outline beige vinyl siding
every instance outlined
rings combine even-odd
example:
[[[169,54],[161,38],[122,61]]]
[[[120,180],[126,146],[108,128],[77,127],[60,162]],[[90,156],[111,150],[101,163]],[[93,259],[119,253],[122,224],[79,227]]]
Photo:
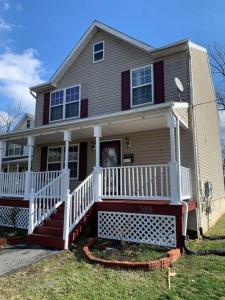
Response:
[[[193,48],[190,49],[191,57],[192,83],[193,85],[193,109],[194,131],[196,139],[197,163],[199,174],[199,178],[201,182],[212,181],[213,189],[212,213],[210,216],[210,227],[214,223],[223,212],[222,206],[220,212],[215,210],[217,205],[213,201],[221,199],[224,203],[224,187],[222,165],[219,120],[218,114],[215,101],[215,96],[212,83],[208,61],[207,53]],[[201,211],[201,225],[206,229],[206,213]],[[205,200],[200,197],[200,202]]]
[[[57,84],[57,89],[61,89],[81,83],[81,99],[89,98],[88,111],[89,117],[121,111],[121,72],[153,63],[156,60],[161,60],[162,58],[154,59],[147,53],[105,32],[99,30],[77,59],[65,73]],[[187,69],[188,66],[186,52],[182,52],[175,55],[163,58],[165,67],[165,102],[177,100],[177,92],[174,81],[175,76],[179,77],[186,88],[188,86]],[[94,42],[105,40],[105,60],[95,63],[92,62],[92,47]],[[39,95],[37,100],[36,115],[36,126],[42,125],[43,111],[43,95]],[[188,90],[184,94],[184,99],[188,101]]]
[[[174,110],[174,114],[176,115],[183,124],[185,126],[188,128],[189,126],[189,109],[187,108],[179,108]]]
[[[164,60],[164,70],[165,92],[165,101],[168,102],[180,101],[178,92],[177,88],[175,84],[175,77],[178,77],[181,81],[184,87],[184,91],[181,96],[182,101],[189,102],[190,100],[189,84],[188,73],[188,56],[187,52],[182,52],[175,55],[169,56],[167,56]]]
[[[134,160],[133,165],[163,164],[167,164],[170,160],[170,150],[169,129],[166,128],[157,130],[140,132],[132,134],[128,134],[102,137],[100,141],[117,140],[121,140],[122,155],[131,153],[134,154]],[[181,162],[183,166],[188,167],[193,167],[193,155],[190,149],[191,142],[190,141],[190,137],[187,130],[181,129]],[[95,165],[95,150],[92,150],[91,143],[94,139],[88,139],[88,149],[87,172],[89,175],[92,172]],[[38,147],[36,151],[34,151],[34,171],[40,171],[41,147]],[[71,189],[72,189],[79,184],[79,180],[71,180]],[[126,142],[126,137],[130,139],[131,143],[131,147],[127,147]],[[70,144],[76,143],[80,143],[82,140],[73,140]],[[54,144],[50,144],[46,146],[51,146]]]
[[[35,110],[35,127],[37,127],[43,125],[43,117],[44,101],[44,94],[37,94]]]

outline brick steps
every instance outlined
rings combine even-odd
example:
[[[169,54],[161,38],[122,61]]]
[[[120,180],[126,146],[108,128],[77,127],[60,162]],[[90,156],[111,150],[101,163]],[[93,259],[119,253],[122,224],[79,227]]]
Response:
[[[34,244],[52,248],[65,249],[65,243],[63,239],[63,235],[64,213],[64,205],[61,205],[55,213],[54,213],[39,226],[34,230],[33,234],[27,236],[26,242]],[[75,227],[69,236],[69,241],[70,243],[74,241],[78,238],[84,227],[90,219],[94,208],[91,208]]]
[[[35,244],[52,248],[64,249],[64,242],[62,238],[56,237],[51,235],[43,234],[38,234],[34,233],[32,234],[27,236],[27,237],[26,241],[29,243]]]

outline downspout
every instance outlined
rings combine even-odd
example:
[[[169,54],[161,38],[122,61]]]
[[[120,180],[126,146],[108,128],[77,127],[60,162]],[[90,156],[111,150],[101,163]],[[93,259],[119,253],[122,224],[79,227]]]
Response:
[[[182,196],[181,177],[181,160],[180,141],[180,122],[178,117],[176,115],[176,145],[177,159],[177,163],[178,173],[177,171],[178,188],[179,200],[182,205],[183,205],[184,209],[184,216],[182,232],[183,237],[185,238],[187,233],[187,229],[188,213],[188,204],[184,201],[182,200]]]

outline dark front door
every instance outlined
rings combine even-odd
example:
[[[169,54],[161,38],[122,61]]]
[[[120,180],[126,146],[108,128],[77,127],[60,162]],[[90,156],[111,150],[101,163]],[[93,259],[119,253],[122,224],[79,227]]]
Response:
[[[100,163],[103,168],[108,168],[117,167],[121,165],[121,145],[120,141],[112,141],[108,142],[102,142],[100,146]],[[103,194],[107,196],[111,195],[115,195],[119,193],[120,187],[119,183],[120,181],[120,171],[116,169],[110,169],[108,170],[104,170],[103,173]],[[118,186],[115,185],[117,184]]]
[[[119,141],[110,141],[108,142],[102,142],[100,145],[100,163],[102,167],[116,167],[121,165],[121,142]]]

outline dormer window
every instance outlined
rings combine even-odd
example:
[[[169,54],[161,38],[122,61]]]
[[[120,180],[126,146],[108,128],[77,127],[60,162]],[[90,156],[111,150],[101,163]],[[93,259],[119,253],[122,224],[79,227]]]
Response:
[[[104,60],[104,41],[102,41],[100,42],[94,43],[93,46],[93,63],[98,62]]]

